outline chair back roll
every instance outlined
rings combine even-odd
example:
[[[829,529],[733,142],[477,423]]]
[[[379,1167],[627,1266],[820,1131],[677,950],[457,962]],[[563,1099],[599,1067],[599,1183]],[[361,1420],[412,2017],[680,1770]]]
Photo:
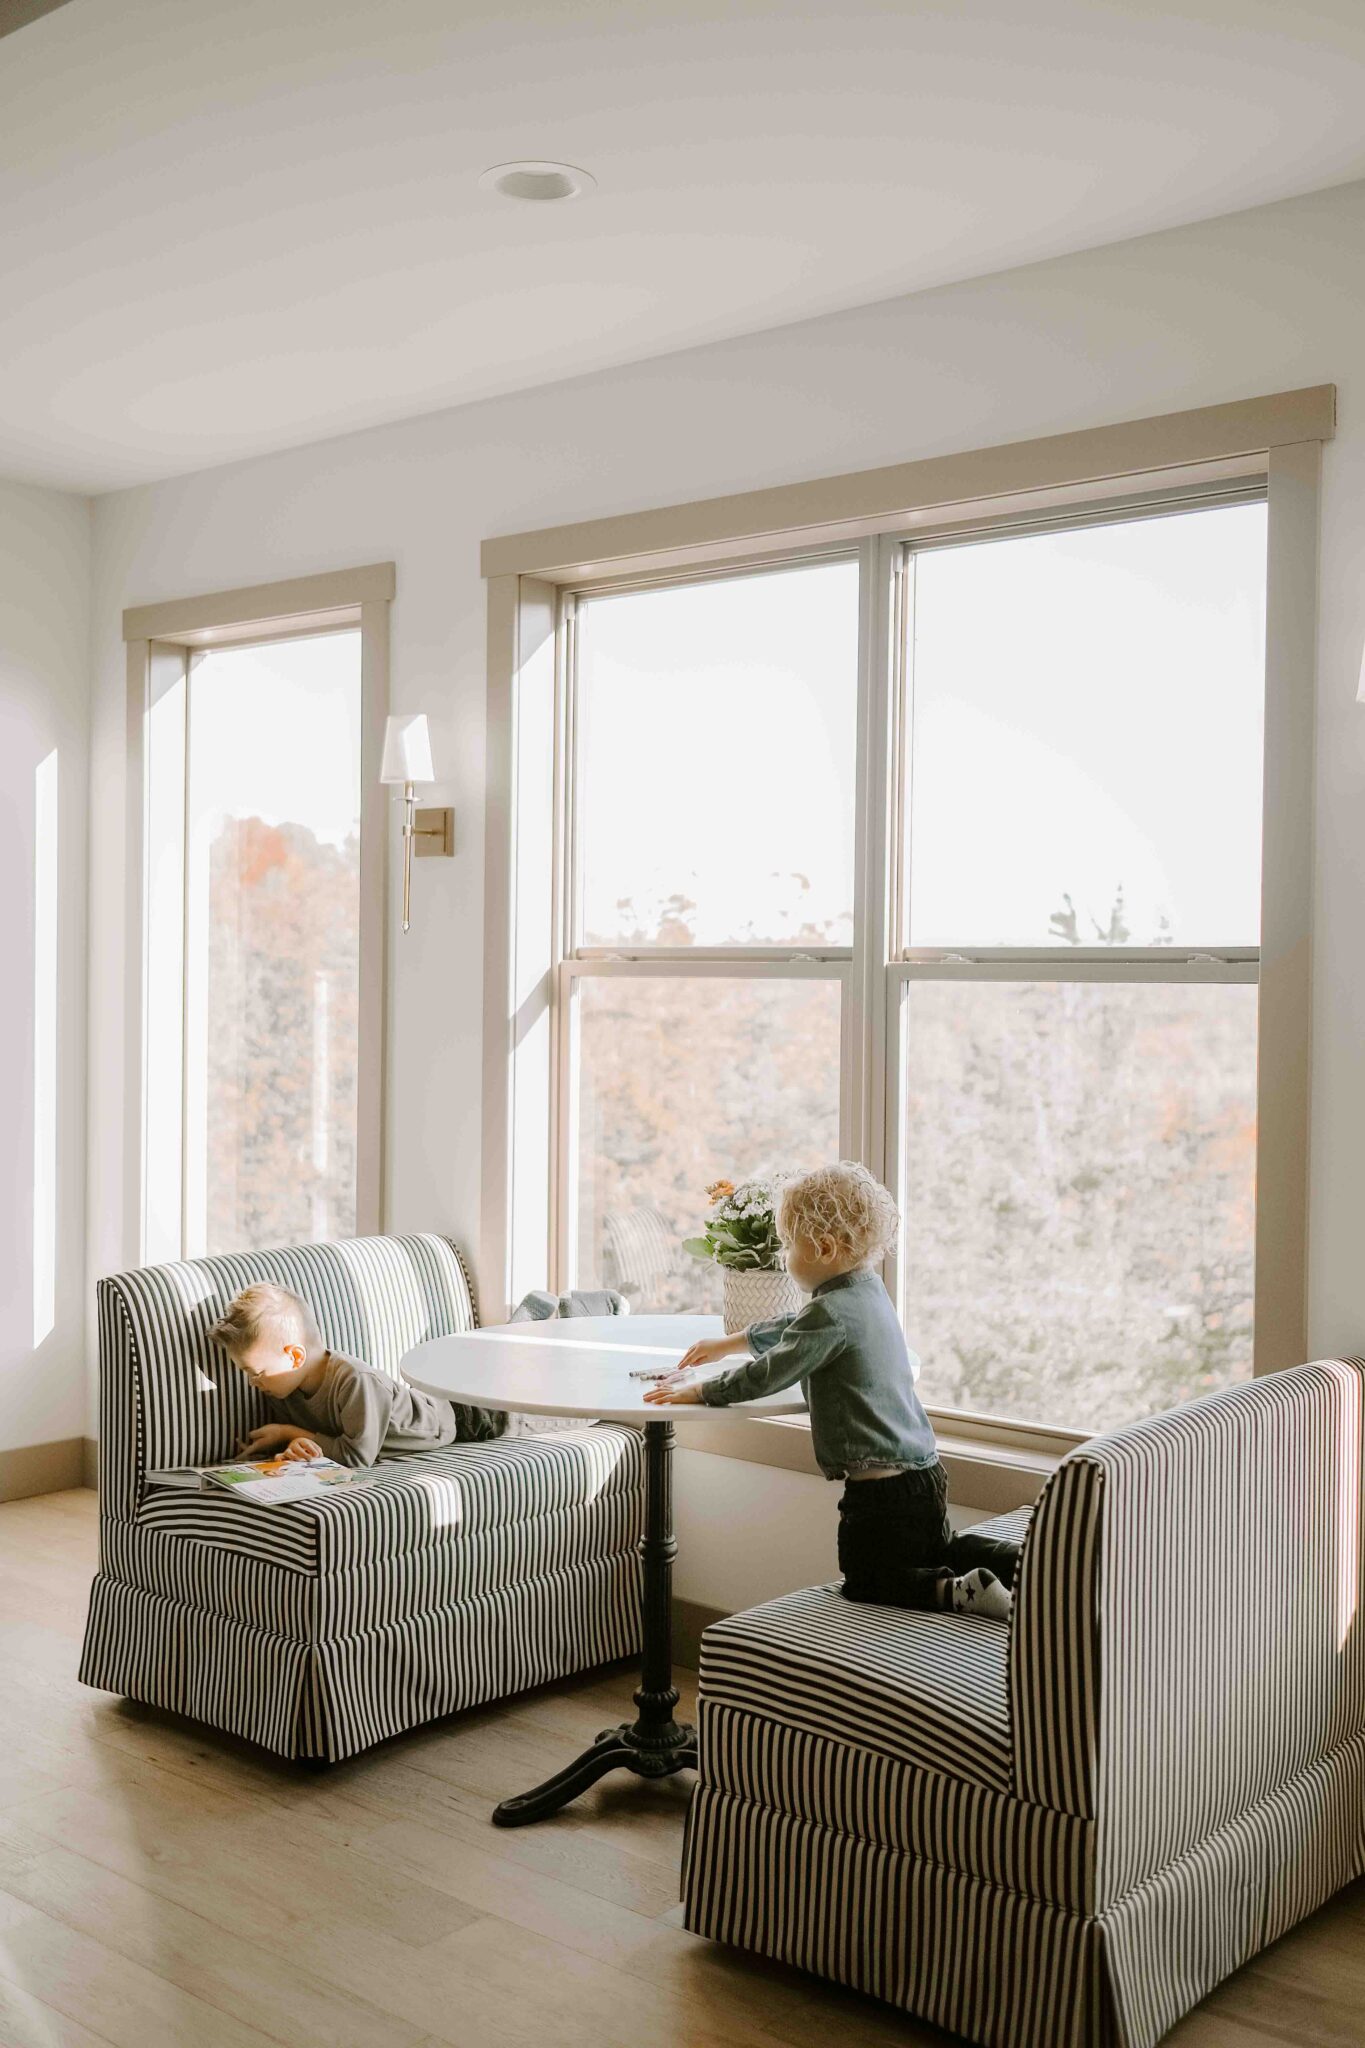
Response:
[[[458,1248],[444,1236],[379,1236],[212,1257],[138,1269],[102,1279],[98,1287],[100,1378],[100,1514],[127,1520],[138,1512],[146,1471],[230,1460],[246,1431],[271,1417],[270,1406],[207,1333],[237,1291],[257,1281],[281,1283],[310,1303],[327,1344],[397,1379],[402,1356],[425,1339],[476,1328],[477,1316],[469,1277]]]
[[[1024,1546],[1010,1646],[1009,1683],[1015,1790],[1025,1800],[1096,1820],[1097,1905],[1112,1901],[1365,1728],[1365,1617],[1359,1608],[1365,1568],[1361,1494],[1365,1363],[1330,1359],[1259,1379],[1096,1439],[1066,1458],[1042,1494]]]

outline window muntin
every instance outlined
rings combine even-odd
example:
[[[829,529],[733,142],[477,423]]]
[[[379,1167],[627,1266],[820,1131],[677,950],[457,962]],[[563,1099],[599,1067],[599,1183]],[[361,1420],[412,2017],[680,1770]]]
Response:
[[[905,984],[902,1018],[901,1301],[908,1342],[921,1358],[920,1396],[929,1406],[1094,1431],[1184,1402],[1250,1376],[1254,1255],[1257,990],[1253,983],[1180,981],[915,979]]]
[[[722,1177],[748,1178],[837,1156],[839,1147],[841,981],[838,977],[585,975],[574,976],[572,1031],[572,1210],[575,1286],[614,1286],[641,1309],[716,1312],[721,1301],[719,1271],[680,1252],[681,1239],[696,1232],[706,1207],[705,1187]]]
[[[357,1208],[358,1016],[360,927],[361,661],[358,629],[223,647],[191,656],[183,669],[182,760],[175,764],[152,715],[148,802],[162,873],[149,898],[149,1046],[164,1037],[173,1014],[183,1030],[182,1057],[163,1073],[149,1060],[148,1091],[147,1256],[192,1256],[354,1234]],[[181,888],[174,887],[167,811],[179,803]],[[163,700],[162,726],[175,710],[175,691]],[[177,961],[181,987],[169,986]]]
[[[1254,946],[1259,942],[1266,510],[1255,502],[930,548],[911,554],[908,751],[908,941],[912,947],[1103,945]]]
[[[848,944],[852,938],[859,564],[846,558],[579,599],[574,609],[574,831],[577,853],[577,942],[587,946]]]

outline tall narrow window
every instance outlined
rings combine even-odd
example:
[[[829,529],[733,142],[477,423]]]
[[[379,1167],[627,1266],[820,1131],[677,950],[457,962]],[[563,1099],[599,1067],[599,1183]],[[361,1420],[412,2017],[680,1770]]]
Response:
[[[174,1248],[189,1256],[351,1234],[356,1228],[361,767],[361,634],[355,629],[190,652],[175,685],[154,692],[149,721],[147,1256],[168,1256]],[[167,1067],[151,1064],[164,1038]]]
[[[35,771],[34,804],[33,1174],[32,1179],[33,1244],[32,1298],[34,1347],[40,1345],[53,1330],[56,1318],[57,1175],[57,1075],[59,1032],[58,976],[59,872],[59,755],[55,748],[40,761]]]
[[[907,558],[906,935],[900,1029],[902,1310],[930,1404],[1089,1430],[1168,1407],[1251,1374],[1266,530],[1261,502],[912,551]]]
[[[612,1284],[641,1308],[709,1309],[719,1302],[719,1275],[680,1251],[705,1214],[709,1182],[756,1177],[815,1162],[840,1149],[842,1011],[853,927],[858,656],[858,565],[845,556],[572,601],[571,768],[564,794],[569,837],[572,944],[561,971],[559,1087],[563,1144],[558,1262],[575,1284]]]

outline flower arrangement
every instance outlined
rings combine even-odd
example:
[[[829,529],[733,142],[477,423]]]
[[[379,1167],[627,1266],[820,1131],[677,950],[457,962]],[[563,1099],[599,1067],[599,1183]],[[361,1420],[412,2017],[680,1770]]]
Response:
[[[683,1249],[697,1259],[708,1261],[731,1271],[768,1272],[783,1270],[783,1255],[776,1228],[777,1191],[772,1181],[752,1180],[737,1185],[724,1178],[706,1188],[710,1208],[700,1235],[683,1240]]]

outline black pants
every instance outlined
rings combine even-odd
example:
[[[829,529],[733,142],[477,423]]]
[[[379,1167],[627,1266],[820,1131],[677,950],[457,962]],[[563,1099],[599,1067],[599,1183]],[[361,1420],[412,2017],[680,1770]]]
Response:
[[[926,1468],[900,1473],[896,1477],[848,1482],[840,1501],[838,1551],[845,1597],[855,1601],[926,1610],[940,1609],[944,1603],[943,1583],[977,1566],[989,1569],[1007,1586],[1013,1586],[1019,1546],[987,1537],[975,1537],[970,1529],[954,1534],[947,1517],[947,1479],[938,1462]]]

